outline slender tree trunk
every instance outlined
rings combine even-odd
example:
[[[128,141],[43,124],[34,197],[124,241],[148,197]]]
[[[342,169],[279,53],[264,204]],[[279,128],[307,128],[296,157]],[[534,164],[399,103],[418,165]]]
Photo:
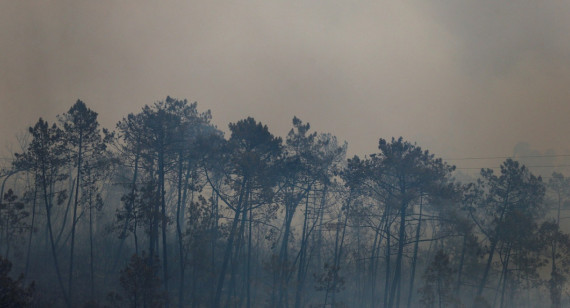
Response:
[[[402,200],[402,205],[400,211],[400,221],[398,243],[398,248],[396,260],[394,277],[393,282],[391,286],[388,308],[392,308],[395,302],[396,298],[396,291],[401,279],[401,271],[403,254],[403,250],[405,243],[405,231],[407,202],[404,200]],[[402,190],[404,197],[405,195],[405,190]]]
[[[491,267],[492,261],[494,255],[498,240],[494,238],[491,241],[490,249],[485,268],[483,273],[483,277],[478,287],[477,294],[477,296],[481,296],[484,288],[487,281],[488,275]]]
[[[384,298],[384,307],[388,307],[389,300],[391,271],[391,223],[388,218],[386,224],[386,252],[385,250],[386,256],[386,272],[385,277]]]
[[[90,254],[90,282],[91,296],[91,300],[94,300],[95,287],[94,278],[94,267],[93,244],[93,216],[92,212],[93,210],[92,189],[94,188],[90,188],[89,193],[89,232]],[[88,167],[87,171],[88,173],[88,178],[90,178],[90,170]]]
[[[323,238],[322,234],[322,230],[324,214],[324,210],[326,203],[326,198],[328,191],[328,185],[324,185],[322,195],[321,202],[317,211],[318,229],[316,243],[315,247],[316,251],[316,255],[317,261],[316,268],[321,268],[323,267],[321,255],[322,251],[322,242]]]
[[[386,308],[388,305],[390,285],[391,273],[391,228],[392,222],[390,212],[391,214],[391,203],[388,203],[385,210],[380,224],[378,230],[380,230],[381,226],[384,228],[384,232],[386,237],[385,260],[385,279],[384,286],[383,307]],[[380,255],[381,242],[382,238],[380,237],[378,240],[376,257]],[[376,269],[378,266],[376,262],[373,266],[376,273]],[[375,305],[374,298],[372,298],[373,308]],[[377,260],[374,261],[377,262]]]
[[[456,298],[460,298],[460,290],[462,282],[462,274],[464,263],[465,256],[466,252],[467,242],[467,235],[464,235],[462,248],[460,260],[457,272],[457,281],[455,289],[455,294]]]
[[[501,260],[501,262],[503,262],[500,273],[499,280],[496,286],[492,306],[496,308],[496,304],[499,299],[501,292],[500,293],[503,282],[505,270],[504,272],[504,262],[501,257],[501,253],[505,247],[505,243],[501,243],[501,245],[499,248],[499,256]]]
[[[402,279],[400,278],[398,282],[397,289],[396,302],[395,306],[398,307],[400,306],[401,295],[401,291]]]
[[[416,230],[414,249],[412,260],[411,276],[410,281],[409,292],[407,302],[407,308],[411,307],[412,300],[414,292],[414,284],[416,267],[420,236],[422,219],[423,202],[423,198],[424,197],[420,196],[420,202],[419,213],[418,224]]]
[[[501,294],[501,299],[500,308],[504,308],[504,300],[506,288],[506,286],[508,282],[508,269],[511,252],[511,246],[509,243],[509,246],[507,250],[507,254],[505,264],[503,268],[503,284]]]
[[[70,173],[71,184],[70,187],[70,196],[68,197],[68,201],[66,207],[66,208],[60,230],[59,231],[55,241],[56,246],[59,246],[59,243],[65,230],[65,228],[67,224],[68,215],[71,207],[72,200],[74,200],[74,194],[76,179],[72,179],[71,172]],[[53,187],[52,187],[50,192],[50,193],[53,192]]]
[[[164,146],[160,149],[158,158],[159,170],[159,194],[161,210],[161,220],[162,242],[163,254],[162,252],[163,264],[163,277],[164,288],[167,295],[169,291],[168,283],[169,277],[168,268],[167,245],[166,231],[167,223],[166,209],[165,190],[165,170],[164,166],[165,162],[164,151]],[[166,303],[166,307],[168,308],[169,304],[167,299]]]
[[[69,299],[70,303],[73,304],[73,269],[74,253],[76,222],[77,224],[77,210],[79,198],[79,189],[81,181],[82,153],[83,149],[83,132],[84,131],[80,130],[79,135],[78,153],[77,164],[77,171],[75,191],[74,200],[72,225],[71,236],[70,252],[69,273],[68,281]]]
[[[9,232],[9,226],[8,228],[9,223],[9,219],[7,218],[5,223],[6,227],[4,228],[5,230],[5,236],[6,250],[4,255],[8,260],[10,251],[11,237],[12,237]]]
[[[219,220],[218,211],[218,207],[219,197],[212,190],[212,214],[211,212],[212,218],[212,224],[211,228],[212,236],[210,243],[211,247],[211,268],[212,276],[210,280],[211,281],[210,286],[210,302],[212,307],[217,307],[213,304],[215,304],[215,298],[216,286],[215,282],[216,260],[216,246],[218,234],[218,218]]]
[[[277,285],[279,285],[279,295],[277,303],[277,307],[283,307],[283,302],[288,295],[288,279],[289,274],[288,272],[289,268],[288,259],[288,246],[291,222],[295,211],[296,205],[296,200],[290,200],[294,197],[290,197],[288,201],[286,201],[285,212],[284,231],[281,246],[279,257],[279,272]],[[294,188],[291,194],[294,195]]]
[[[247,304],[248,280],[248,274],[250,262],[249,260],[250,256],[250,245],[249,236],[248,237],[248,241],[246,244],[246,227],[249,235],[249,227],[251,226],[251,208],[246,207],[242,216],[241,237],[240,246],[243,250],[243,256],[242,275],[241,296],[238,297],[238,301],[236,304],[237,307],[242,307],[243,300],[246,300]],[[249,192],[245,200],[245,204],[248,204],[249,198]],[[238,256],[236,254],[236,260],[239,260]]]
[[[438,276],[437,281],[437,285],[436,283],[437,289],[438,307],[441,308],[442,308],[442,297],[441,284],[441,280]]]
[[[289,237],[291,230],[291,224],[297,207],[301,201],[308,193],[311,188],[311,184],[309,183],[303,194],[299,199],[295,197],[295,188],[296,182],[293,182],[291,192],[289,198],[286,199],[285,212],[284,231],[281,246],[279,257],[279,273],[278,277],[279,293],[277,307],[282,307],[285,300],[285,306],[288,306],[289,292],[288,288],[289,284],[290,270],[291,270],[288,258],[288,253]]]
[[[554,308],[560,307],[561,303],[561,286],[559,280],[558,272],[556,264],[557,260],[556,254],[557,246],[557,241],[555,238],[552,242],[551,255],[551,278],[549,282],[552,306]],[[557,193],[558,199],[557,217],[556,224],[557,227],[556,232],[558,232],[560,228],[560,216],[562,201],[560,187]]]
[[[365,275],[362,274],[365,272],[365,267],[366,265],[364,260],[361,262],[357,260],[355,263],[356,285],[355,284],[356,290],[356,305],[360,307],[365,307],[365,295],[366,293],[364,287],[364,283]],[[356,243],[357,247],[356,254],[359,258],[364,255],[362,251],[361,252],[362,244],[360,228],[356,228]]]
[[[342,223],[342,231],[340,241],[338,245],[338,253],[336,248],[335,251],[335,263],[334,261],[336,271],[333,277],[333,288],[334,288],[331,301],[333,308],[336,304],[335,299],[336,301],[336,285],[338,282],[338,272],[340,269],[340,262],[342,258],[343,249],[344,241],[346,233],[347,224],[350,213],[351,197],[347,202],[345,207],[346,211],[345,213],[344,220]]]
[[[140,156],[140,148],[137,146],[135,157],[133,175],[131,186],[130,196],[132,201],[127,202],[132,202],[127,208],[127,215],[121,233],[121,238],[113,266],[111,270],[115,271],[125,242],[126,234],[130,219],[134,209],[135,204],[135,200],[136,184],[138,173],[138,167]],[[138,256],[138,244],[136,232],[136,225],[137,221],[136,214],[134,218],[135,222],[135,226],[133,231],[135,240],[135,252]],[[139,142],[137,139],[137,144]]]
[[[151,257],[149,259],[149,266],[154,269],[154,262],[155,257],[159,258],[158,243],[159,234],[158,227],[158,223],[160,212],[160,184],[157,183],[155,184],[156,179],[153,170],[153,166],[149,166],[149,177],[152,181],[151,183],[158,186],[156,190],[152,195],[151,204],[149,204],[150,215],[151,215],[149,232],[149,253]]]
[[[54,261],[55,268],[58,281],[67,307],[71,308],[71,304],[67,293],[64,287],[56,251],[52,228],[51,215],[51,209],[52,205],[50,204],[47,189],[45,170],[43,170],[42,178],[44,193],[44,199],[46,210],[47,222],[47,226],[51,248],[52,254]]]
[[[483,275],[480,283],[478,287],[475,299],[476,299],[482,295],[485,285],[487,281],[489,272],[491,267],[492,261],[498,240],[497,237],[498,234],[494,234],[494,237],[490,239],[491,241],[490,250],[489,254]],[[498,222],[499,224],[502,223],[509,201],[510,185],[506,189],[506,197],[503,203],[500,216]]]
[[[295,308],[300,308],[302,303],[302,293],[304,285],[305,276],[304,271],[305,258],[307,246],[307,224],[309,212],[308,208],[309,200],[309,194],[307,194],[306,198],[302,234],[299,260],[299,264],[297,274],[297,285],[295,297]]]
[[[182,238],[182,232],[181,227],[180,218],[182,203],[182,176],[183,162],[182,153],[179,154],[178,179],[178,187],[177,191],[178,195],[176,215],[176,229],[178,241],[179,255],[179,267],[180,273],[179,279],[178,306],[181,308],[183,307],[184,299],[184,293],[185,265],[184,250]]]
[[[375,303],[374,296],[375,298],[376,278],[376,272],[375,268],[377,263],[376,264],[377,255],[376,255],[379,236],[380,232],[380,228],[382,228],[382,222],[375,231],[375,235],[372,247],[371,252],[368,275],[369,282],[370,300],[370,307],[373,308],[375,307]]]
[[[370,307],[374,308],[376,306],[376,302],[375,295],[378,269],[379,263],[382,238],[381,232],[384,230],[389,234],[389,231],[386,231],[387,226],[388,222],[388,217],[390,209],[388,205],[388,207],[383,213],[380,221],[375,229],[375,235],[371,252],[368,275],[369,282],[370,300]],[[389,261],[387,257],[387,268],[387,272],[389,272]],[[387,292],[385,292],[384,300],[387,300]],[[390,245],[390,241],[388,239],[388,246]],[[386,285],[389,285],[387,279],[386,281]],[[388,279],[389,275],[385,278]],[[388,251],[388,256],[390,253]],[[383,304],[386,306],[386,303]]]
[[[31,221],[30,232],[28,240],[26,260],[25,275],[26,279],[28,277],[28,273],[30,261],[31,249],[32,239],[34,231],[35,225],[36,206],[37,202],[37,186],[35,182],[34,183],[34,195],[32,205],[32,216]]]
[[[253,220],[252,211],[250,208],[249,212],[248,231],[248,239],[247,260],[246,283],[246,307],[249,308],[251,307],[251,292],[250,288],[251,282],[251,262],[252,240],[252,222]]]
[[[139,248],[138,242],[137,229],[137,225],[138,221],[136,217],[134,219],[133,234],[135,249],[135,254],[139,255],[139,251],[138,246]]]
[[[90,199],[89,210],[89,231],[90,253],[90,267],[91,297],[92,301],[94,298],[95,285],[94,280],[94,266],[93,245],[93,229],[92,206],[91,201]]]
[[[232,260],[232,265],[230,269],[230,274],[229,289],[227,295],[226,303],[225,307],[235,306],[236,307],[240,306],[241,300],[237,295],[236,280],[236,273],[238,269],[238,264],[241,250],[243,249],[244,234],[245,228],[245,222],[247,219],[247,206],[244,206],[242,212],[240,225],[237,232],[237,239]],[[239,301],[232,303],[232,296]]]
[[[227,268],[233,247],[233,244],[237,227],[242,209],[242,203],[246,182],[248,180],[244,177],[242,184],[239,197],[238,204],[236,208],[235,213],[230,231],[222,265],[214,299],[213,307],[215,308],[220,307],[221,295],[225,278]]]

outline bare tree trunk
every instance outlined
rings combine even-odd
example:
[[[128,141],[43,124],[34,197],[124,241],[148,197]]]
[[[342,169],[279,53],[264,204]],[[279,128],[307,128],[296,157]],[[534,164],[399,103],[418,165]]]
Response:
[[[89,190],[89,231],[90,253],[90,286],[91,300],[94,300],[95,287],[94,278],[94,267],[93,246],[93,217],[92,212],[93,208],[92,199],[92,192],[93,191]],[[90,177],[90,169],[88,169],[88,177]]]
[[[292,219],[293,213],[293,209],[291,208],[291,204],[286,204],[285,215],[284,228],[279,257],[278,268],[279,273],[278,276],[278,281],[276,281],[276,285],[278,285],[279,294],[277,304],[276,302],[276,307],[282,307],[284,298],[288,295],[287,289],[288,263],[288,242],[290,230],[290,226]]]
[[[489,239],[491,240],[490,250],[489,254],[483,275],[480,283],[478,287],[475,299],[476,299],[482,295],[485,285],[487,281],[489,272],[491,267],[492,261],[498,240],[496,233],[493,238]],[[503,203],[503,205],[499,219],[499,223],[501,223],[504,217],[507,207],[509,200],[510,184],[506,192],[506,197]]]
[[[464,235],[463,240],[462,250],[461,254],[460,261],[457,272],[457,281],[455,289],[455,294],[456,298],[460,298],[460,290],[462,282],[461,280],[462,278],[462,274],[464,263],[465,256],[466,252],[467,242],[467,235]]]
[[[290,267],[288,257],[289,234],[290,234],[291,223],[297,206],[299,201],[293,197],[289,197],[286,201],[285,208],[285,212],[284,231],[281,246],[279,257],[279,296],[277,304],[277,307],[283,307],[283,301],[287,301],[288,297],[288,285],[289,269]],[[294,183],[291,193],[294,197]],[[307,188],[307,190],[310,189],[310,184]]]
[[[28,240],[26,260],[25,275],[26,279],[28,277],[28,273],[30,261],[31,249],[32,239],[34,231],[35,225],[36,206],[37,202],[37,186],[35,182],[34,183],[34,194],[32,206],[32,216],[31,221],[30,232]]]
[[[308,238],[307,237],[307,226],[309,211],[308,207],[309,203],[309,194],[307,194],[306,197],[304,218],[303,222],[303,226],[301,240],[301,245],[299,253],[299,264],[297,274],[297,285],[295,297],[295,308],[300,308],[302,303],[302,293],[305,279],[305,275],[304,271],[307,245]]]
[[[46,210],[47,221],[47,225],[52,254],[54,262],[56,273],[61,290],[67,307],[71,308],[71,304],[69,300],[68,295],[64,287],[57,256],[55,244],[53,235],[53,231],[51,219],[51,210],[52,204],[48,201],[49,197],[48,196],[46,179],[45,170],[43,170],[42,178],[44,193],[44,199]]]
[[[371,252],[368,275],[369,282],[370,300],[370,307],[374,308],[376,305],[375,295],[378,269],[382,239],[381,233],[383,229],[387,228],[389,211],[389,206],[383,213],[380,221],[375,229],[375,236],[372,247]],[[389,273],[389,263],[387,263],[387,270]],[[384,295],[385,301],[387,300],[387,296]],[[390,245],[390,241],[388,239],[388,246]],[[386,285],[389,285],[387,279],[386,281]],[[388,279],[389,275],[385,277]],[[386,232],[389,234],[389,231]],[[383,304],[386,306],[386,303]]]
[[[420,236],[422,219],[423,201],[422,195],[420,197],[420,202],[419,213],[418,224],[416,230],[414,249],[412,260],[411,276],[410,281],[409,292],[407,302],[407,308],[410,308],[414,292],[414,284],[416,267]]]
[[[402,200],[402,205],[400,211],[400,221],[398,243],[398,248],[396,261],[395,268],[394,278],[391,287],[388,308],[392,308],[395,302],[396,298],[396,291],[401,279],[401,271],[403,254],[403,250],[405,243],[405,235],[406,214],[407,204],[405,200]],[[405,192],[403,189],[403,195]]]
[[[163,256],[162,254],[163,262],[163,277],[164,288],[167,295],[169,290],[168,283],[169,276],[168,269],[167,244],[166,234],[167,220],[166,211],[165,188],[165,174],[164,163],[165,165],[164,149],[160,149],[158,159],[159,168],[158,172],[159,182],[159,194],[161,210],[161,222],[162,240]],[[168,308],[168,299],[164,305]]]
[[[178,177],[178,186],[177,191],[178,195],[176,217],[176,229],[178,241],[179,255],[179,275],[179,290],[178,294],[179,300],[178,299],[179,305],[177,305],[181,308],[183,307],[184,297],[185,261],[184,254],[184,250],[182,238],[182,233],[180,219],[182,203],[182,175],[183,163],[182,156],[181,152],[179,156]],[[188,179],[188,173],[190,168],[188,168],[186,179]]]
[[[324,211],[324,210],[326,203],[326,198],[328,190],[328,186],[326,184],[323,188],[321,202],[317,211],[318,227],[319,225],[318,232],[315,248],[316,250],[316,255],[317,261],[316,268],[321,268],[323,267],[321,255],[322,245],[322,238],[323,240],[322,231]]]
[[[370,307],[373,308],[375,307],[375,302],[374,298],[375,294],[376,276],[376,266],[378,257],[376,254],[377,250],[376,248],[378,244],[380,233],[380,228],[382,228],[382,222],[375,231],[375,235],[371,251],[368,275],[369,282],[370,300]]]
[[[226,303],[225,307],[235,306],[236,307],[240,306],[241,298],[237,298],[236,277],[236,273],[238,265],[240,253],[243,247],[245,225],[245,221],[247,220],[247,210],[244,205],[244,210],[242,211],[242,215],[241,222],[239,228],[237,232],[237,241],[235,247],[234,254],[232,258],[232,265],[230,270],[230,274],[229,289],[227,295]],[[232,295],[237,299],[238,299],[239,303],[231,303]]]
[[[69,269],[68,286],[69,294],[69,298],[70,304],[73,304],[73,271],[74,251],[77,217],[77,210],[79,198],[79,189],[81,181],[82,153],[83,149],[82,138],[83,140],[83,132],[84,131],[80,130],[79,135],[78,155],[77,162],[77,170],[75,191],[73,211],[72,227],[71,232],[70,256]]]
[[[222,290],[225,278],[227,268],[233,247],[233,244],[237,227],[242,209],[242,202],[245,188],[246,180],[248,180],[244,178],[241,186],[240,197],[239,195],[238,205],[236,208],[227,244],[221,269],[215,294],[214,299],[213,307],[215,308],[220,307],[221,297]]]
[[[511,252],[511,246],[509,243],[509,246],[507,250],[507,254],[505,263],[503,267],[503,284],[501,294],[501,299],[500,308],[504,308],[504,301],[506,286],[508,282],[508,269]]]
[[[212,277],[216,276],[215,275],[216,265],[216,245],[218,234],[218,218],[219,220],[218,211],[218,206],[219,198],[213,189],[212,194],[212,214],[211,212],[212,218],[212,224],[211,229],[212,235],[210,243],[211,247],[211,267]],[[215,282],[214,284],[215,279],[211,279],[210,292],[211,290],[210,298],[212,307],[217,307],[214,305],[215,301],[215,297],[216,287]]]
[[[340,262],[342,257],[344,240],[345,239],[347,224],[350,212],[350,207],[351,199],[349,198],[345,207],[346,210],[344,220],[342,223],[342,232],[340,242],[336,241],[338,244],[338,251],[336,247],[335,248],[335,258],[334,263],[336,271],[334,277],[333,275],[333,280],[332,284],[334,289],[332,295],[331,302],[334,308],[336,303],[335,301],[336,297],[336,287],[338,275],[338,271],[340,270]],[[337,239],[338,237],[338,226],[337,228]],[[335,247],[337,245],[335,242]],[[340,223],[340,216],[339,221]]]
[[[556,264],[557,260],[557,241],[556,239],[552,241],[551,256],[551,278],[549,282],[549,285],[551,297],[551,303],[553,308],[559,308],[561,304],[561,286],[559,280],[559,275]],[[556,222],[557,228],[557,233],[560,228],[560,217],[562,201],[560,189],[557,192],[558,199],[557,218]]]
[[[140,150],[141,149],[137,148],[136,153],[134,164],[133,176],[131,184],[131,190],[130,195],[132,199],[132,204],[129,206],[127,206],[127,215],[121,233],[121,238],[115,259],[113,264],[112,271],[115,271],[121,254],[122,249],[124,245],[127,230],[130,218],[133,210],[135,197],[137,176],[138,176],[138,167],[140,156]],[[135,216],[135,227],[133,231],[135,240],[135,251],[138,255],[138,244],[136,232],[136,225],[137,221]]]
[[[385,253],[386,257],[386,272],[385,277],[384,300],[384,307],[388,307],[389,299],[391,271],[391,232],[390,227],[391,229],[391,223],[388,218],[386,225],[386,249]]]
[[[246,268],[247,266],[246,275],[246,307],[249,308],[251,307],[251,292],[250,288],[251,282],[251,261],[252,239],[252,222],[253,220],[252,211],[250,208],[249,212],[248,231],[248,238],[247,259],[247,263]]]
[[[69,177],[71,182],[70,189],[70,196],[69,196],[61,227],[58,233],[55,241],[55,245],[58,246],[66,227],[68,215],[70,210],[72,201],[74,198],[74,193],[75,183],[76,179],[72,179],[71,172]],[[51,191],[49,192],[53,192],[53,187],[51,187]]]

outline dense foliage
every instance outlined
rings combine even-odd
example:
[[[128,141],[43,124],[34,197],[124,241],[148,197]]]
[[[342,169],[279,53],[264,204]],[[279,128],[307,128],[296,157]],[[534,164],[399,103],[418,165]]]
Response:
[[[329,134],[312,132],[309,124],[293,117],[291,130],[284,138],[273,135],[267,126],[249,117],[229,124],[229,137],[211,123],[211,113],[198,111],[198,104],[169,97],[123,118],[112,132],[99,126],[97,113],[80,100],[51,124],[41,118],[29,131],[29,139],[14,156],[14,163],[2,170],[0,214],[0,299],[3,305],[49,307],[434,307],[532,307],[549,300],[553,308],[570,304],[566,284],[570,270],[570,236],[560,229],[561,211],[570,198],[570,181],[557,172],[547,184],[516,160],[506,159],[499,172],[484,168],[476,181],[464,184],[455,179],[455,167],[402,137],[378,141],[378,152],[362,157],[346,158],[347,145]]]

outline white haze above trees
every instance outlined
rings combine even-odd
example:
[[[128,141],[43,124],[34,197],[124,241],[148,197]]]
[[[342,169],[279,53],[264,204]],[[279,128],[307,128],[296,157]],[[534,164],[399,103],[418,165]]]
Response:
[[[0,149],[2,158],[11,154],[5,150],[7,144],[17,151],[15,135],[34,125],[38,118],[53,119],[79,97],[99,112],[99,122],[110,129],[125,115],[169,94],[176,97],[187,97],[207,105],[216,116],[212,122],[229,135],[227,123],[251,116],[270,126],[273,134],[286,135],[294,114],[310,121],[313,126],[350,142],[349,154],[362,156],[375,151],[378,138],[405,137],[445,158],[512,156],[515,143],[526,141],[543,154],[552,149],[557,154],[570,154],[566,135],[570,128],[569,115],[570,53],[570,3],[566,1],[453,0],[411,0],[404,2],[381,0],[242,1],[130,0],[77,1],[73,0],[20,0],[0,2],[0,124]],[[471,167],[469,174],[477,173],[480,167],[499,167],[501,159],[481,161],[449,161],[460,168]],[[570,164],[570,160],[559,158],[557,164]]]

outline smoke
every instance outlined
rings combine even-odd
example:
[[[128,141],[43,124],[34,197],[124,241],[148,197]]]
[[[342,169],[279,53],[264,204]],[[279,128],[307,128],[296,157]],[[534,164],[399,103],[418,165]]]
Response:
[[[401,3],[370,1],[167,1],[51,1],[23,0],[0,3],[0,99],[3,142],[12,142],[15,134],[42,117],[53,120],[56,114],[64,113],[78,97],[99,113],[103,124],[111,128],[123,116],[168,95],[198,101],[201,109],[212,109],[214,121],[220,128],[250,115],[267,124],[274,133],[283,135],[289,130],[291,118],[295,115],[308,122],[318,131],[331,133],[349,142],[349,151],[356,154],[375,152],[378,139],[401,135],[444,157],[482,155],[509,155],[514,145],[524,141],[541,150],[568,151],[565,134],[570,128],[566,116],[569,112],[570,42],[568,38],[570,5],[561,2],[523,3],[504,1],[414,1]]]

